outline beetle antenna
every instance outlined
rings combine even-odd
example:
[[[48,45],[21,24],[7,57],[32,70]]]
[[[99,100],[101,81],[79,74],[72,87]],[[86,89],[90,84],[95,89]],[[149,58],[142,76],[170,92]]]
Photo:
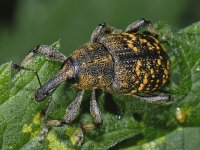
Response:
[[[12,67],[12,68],[17,69],[20,71],[20,70],[24,70],[29,71],[34,73],[37,78],[38,82],[41,88],[41,82],[39,77],[38,72],[33,69],[27,68],[17,64],[13,64]]]

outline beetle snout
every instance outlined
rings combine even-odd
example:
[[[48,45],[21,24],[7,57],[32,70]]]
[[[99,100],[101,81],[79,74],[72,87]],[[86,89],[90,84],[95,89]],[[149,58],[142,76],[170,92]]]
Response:
[[[38,89],[35,94],[35,99],[38,101],[40,101],[44,99],[47,95],[47,93],[46,95],[42,89]]]

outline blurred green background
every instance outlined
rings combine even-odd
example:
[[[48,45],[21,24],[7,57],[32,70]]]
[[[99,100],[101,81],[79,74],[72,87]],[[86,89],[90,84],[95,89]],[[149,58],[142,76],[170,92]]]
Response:
[[[81,1],[73,0],[75,1],[59,0],[0,0],[0,64],[11,60],[16,63],[20,63],[29,50],[39,44],[51,44],[61,38],[62,48],[62,52],[66,55],[86,42],[88,42],[93,29],[101,22],[105,22],[122,29],[132,22],[140,18],[145,18],[150,20],[153,22],[162,21],[168,24],[175,29],[182,28],[200,20],[200,1],[194,0],[87,0]]]

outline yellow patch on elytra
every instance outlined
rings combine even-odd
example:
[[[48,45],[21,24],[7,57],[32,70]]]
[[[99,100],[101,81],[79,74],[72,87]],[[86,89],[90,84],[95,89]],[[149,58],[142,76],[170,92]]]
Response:
[[[138,40],[142,43],[147,43],[147,40],[145,39],[140,39]]]
[[[139,76],[141,72],[140,70],[136,70],[136,75]]]
[[[142,63],[139,59],[137,62],[137,67],[143,66],[142,65]]]
[[[129,34],[129,36],[134,42],[136,40],[136,36],[132,34]]]
[[[134,83],[139,84],[141,82],[138,80]]]
[[[112,41],[111,44],[113,45],[117,44],[117,41]]]
[[[152,47],[147,48],[150,50],[151,50],[155,47],[150,46]]]
[[[139,52],[138,51],[138,48],[136,47],[134,47],[132,48],[135,53]]]
[[[161,65],[161,60],[159,58],[157,61],[158,65]]]
[[[73,150],[71,148],[67,147],[66,143],[64,143],[58,140],[57,137],[56,133],[52,131],[53,132],[48,133],[47,138],[47,139],[49,142],[48,146],[50,150],[56,150],[54,149],[58,150],[56,149],[65,150]]]
[[[168,70],[166,69],[164,69],[164,74],[167,75],[168,75]]]
[[[163,57],[161,56],[159,56],[159,59],[163,60]]]
[[[134,82],[136,78],[135,77],[135,76],[132,76],[131,78]]]
[[[161,82],[164,84],[168,81],[165,79]]]
[[[154,70],[152,68],[150,71],[151,74],[154,74]]]
[[[132,69],[136,71],[136,75],[139,76],[141,72],[139,69],[142,65],[142,63],[139,59],[136,64],[136,65],[137,66]]]
[[[36,125],[39,125],[41,123],[41,119],[40,112],[38,112],[34,115],[33,119],[33,123]]]
[[[151,66],[150,65],[149,66],[147,62],[147,67],[150,71]]]
[[[151,88],[146,88],[147,91],[151,90],[149,89]]]
[[[132,49],[133,49],[134,45],[132,43],[128,43],[128,47]]]
[[[124,41],[128,41],[128,39],[127,38],[123,38]]]
[[[147,44],[148,47],[152,47],[151,43],[149,41]]]
[[[84,62],[80,65],[83,67],[87,67],[87,66],[85,62]]]
[[[143,83],[146,84],[148,83],[148,80],[147,79],[143,79]]]
[[[159,44],[161,42],[154,37],[152,35],[151,37],[155,42],[155,43]]]
[[[22,128],[22,132],[24,133],[28,133],[32,132],[32,124],[29,124],[29,125],[25,123]]]
[[[120,87],[128,88],[128,84],[126,83],[122,83],[121,82]]]
[[[133,90],[129,93],[123,95],[132,95],[138,92],[136,91],[138,90]]]
[[[137,93],[137,90],[133,90],[132,89],[131,94]]]
[[[145,85],[144,84],[140,84],[139,88],[138,89],[139,91],[143,90],[143,89]]]
[[[147,72],[144,76],[143,83],[144,84],[146,85],[148,82],[148,75]]]
[[[162,77],[163,79],[167,77],[166,76],[164,73]]]
[[[154,91],[157,89],[157,88],[156,87],[151,90]]]
[[[160,47],[158,46],[155,47],[157,48],[155,49],[160,50]]]
[[[133,41],[129,40],[125,41],[129,44],[133,44]]]
[[[167,66],[169,66],[169,62],[170,63],[168,59],[167,61]]]

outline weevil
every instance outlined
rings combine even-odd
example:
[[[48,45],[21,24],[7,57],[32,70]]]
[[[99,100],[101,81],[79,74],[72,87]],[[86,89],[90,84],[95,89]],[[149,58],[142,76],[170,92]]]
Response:
[[[49,125],[58,126],[72,122],[76,117],[78,115],[85,90],[91,90],[90,109],[91,115],[93,116],[96,124],[100,124],[103,122],[99,108],[96,99],[95,90],[100,89],[112,93],[123,95],[127,95],[136,97],[141,100],[152,103],[164,103],[170,100],[170,94],[159,93],[155,94],[159,88],[167,83],[169,75],[169,59],[166,52],[158,38],[149,32],[144,31],[139,32],[140,28],[150,25],[150,21],[144,19],[140,19],[130,24],[123,32],[116,32],[115,28],[110,26],[105,23],[99,24],[93,32],[91,36],[90,42],[82,46],[76,50],[69,56],[67,57],[60,53],[53,47],[45,45],[40,45],[36,48],[32,49],[30,53],[40,53],[53,60],[63,62],[62,68],[58,74],[38,89],[35,94],[35,98],[38,102],[44,100],[51,90],[57,87],[61,82],[73,80],[75,82],[73,86],[79,89],[77,96],[73,102],[68,107],[63,119],[50,122]],[[30,58],[30,54],[25,60],[25,62]],[[147,96],[141,95],[141,93],[147,93]]]

